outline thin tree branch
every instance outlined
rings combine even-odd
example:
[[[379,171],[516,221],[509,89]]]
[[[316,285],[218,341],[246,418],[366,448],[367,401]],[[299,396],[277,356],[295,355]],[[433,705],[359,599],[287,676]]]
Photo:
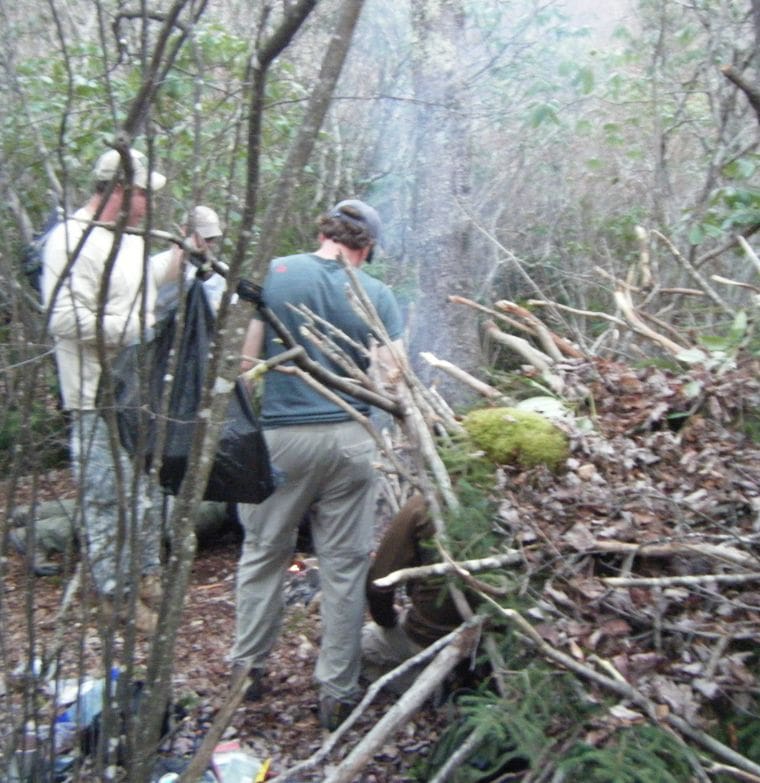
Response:
[[[393,731],[405,723],[417,711],[443,679],[459,661],[469,656],[478,642],[482,620],[476,616],[473,619],[459,628],[457,634],[417,678],[413,686],[402,695],[399,700],[373,727],[360,743],[351,752],[325,779],[325,783],[355,783],[358,774],[372,758]]]
[[[524,553],[517,550],[511,550],[502,554],[478,559],[431,564],[423,566],[413,567],[397,570],[381,578],[374,580],[373,584],[379,588],[388,588],[412,580],[424,579],[433,576],[452,574],[460,574],[464,571],[471,573],[500,569],[504,566],[525,562]]]
[[[612,587],[655,586],[673,586],[677,585],[690,586],[697,586],[710,583],[727,584],[740,584],[760,580],[760,573],[750,573],[746,574],[711,574],[664,577],[602,577],[601,581]]]
[[[739,88],[746,96],[757,117],[758,123],[760,123],[760,90],[756,87],[748,82],[738,70],[732,65],[723,65],[720,70],[725,77]]]

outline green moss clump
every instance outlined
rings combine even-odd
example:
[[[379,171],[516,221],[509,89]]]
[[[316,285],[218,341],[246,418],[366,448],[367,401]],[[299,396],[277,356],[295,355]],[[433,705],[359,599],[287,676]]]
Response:
[[[475,409],[464,417],[463,426],[477,447],[481,449],[494,461],[499,464],[516,464],[524,468],[530,468],[542,464],[553,470],[557,470],[568,457],[569,450],[566,435],[549,420],[537,413],[510,408]]]

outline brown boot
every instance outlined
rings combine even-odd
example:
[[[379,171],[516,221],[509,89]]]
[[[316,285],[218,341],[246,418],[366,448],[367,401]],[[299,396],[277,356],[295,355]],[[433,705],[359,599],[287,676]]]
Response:
[[[243,700],[247,702],[255,702],[261,700],[264,690],[262,681],[264,674],[262,669],[254,667],[249,667],[241,662],[235,662],[232,668],[231,679],[231,686],[237,684],[242,677],[244,670],[247,674],[247,680]]]
[[[145,603],[151,609],[156,610],[160,605],[162,597],[162,593],[161,578],[159,574],[151,574],[142,578],[140,584],[139,595],[139,599]]]

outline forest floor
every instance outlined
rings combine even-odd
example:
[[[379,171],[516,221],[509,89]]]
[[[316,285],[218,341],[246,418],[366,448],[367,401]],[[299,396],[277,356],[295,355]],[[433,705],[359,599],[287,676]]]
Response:
[[[264,698],[259,702],[240,705],[222,738],[225,747],[236,744],[262,761],[271,759],[270,778],[312,755],[330,735],[319,726],[317,714],[318,689],[312,678],[320,639],[318,595],[314,585],[316,564],[308,553],[295,553],[293,560],[309,567],[288,574],[286,604],[282,632],[270,657]],[[232,528],[214,543],[205,543],[195,556],[176,643],[173,676],[173,699],[186,712],[161,750],[168,769],[195,752],[229,692],[230,664],[228,657],[234,638],[235,575],[241,543],[240,532]],[[32,596],[37,649],[51,649],[63,592],[63,576],[34,576],[28,571],[26,558],[9,546],[3,569],[3,612],[6,672],[15,669],[28,655],[27,596]],[[395,737],[391,738],[367,768],[361,780],[374,783],[416,780],[407,773],[435,742],[446,719],[446,708],[429,704]],[[75,620],[66,630],[72,653],[82,654],[84,675],[96,676],[102,665],[103,646],[95,606],[83,601]],[[381,693],[355,726],[350,729],[329,757],[328,765],[341,759],[382,715],[396,697]],[[61,498],[73,494],[68,469],[47,473],[45,495]],[[134,659],[138,670],[147,663],[150,640],[138,635]],[[313,774],[305,773],[298,779],[305,781],[323,780],[326,767],[320,766]],[[116,661],[125,641],[118,632],[112,637]],[[90,780],[85,766],[76,780]],[[0,681],[0,704],[7,683]],[[70,672],[75,666],[73,654],[68,665]]]
[[[604,704],[611,694],[595,678],[600,668],[636,693],[585,726],[566,727],[590,746],[602,746],[622,726],[643,722],[653,713],[666,722],[672,715],[703,731],[717,733],[737,751],[760,761],[753,739],[749,745],[740,737],[742,721],[755,721],[759,686],[760,584],[760,368],[754,359],[719,373],[698,369],[678,374],[653,367],[635,368],[608,361],[569,361],[552,368],[577,416],[567,425],[571,452],[563,470],[554,474],[541,467],[528,470],[503,466],[497,469],[491,499],[496,510],[489,523],[501,537],[501,549],[520,553],[519,561],[506,572],[521,600],[532,602],[531,621],[549,653],[556,651],[574,660],[581,685],[595,704]],[[198,552],[185,601],[173,672],[174,698],[192,694],[195,704],[175,735],[172,754],[192,753],[227,695],[234,621],[234,581],[240,541],[230,538]],[[260,704],[242,706],[234,715],[224,740],[239,740],[259,758],[271,758],[275,774],[312,755],[326,739],[315,714],[317,692],[311,679],[319,641],[319,619],[311,604],[296,600],[288,606],[282,633],[271,657],[268,694]],[[30,578],[23,558],[11,552],[5,565],[3,593],[6,633],[18,639],[17,652],[7,644],[5,658],[22,660],[26,640],[27,595],[34,595],[36,639],[51,642],[62,587],[59,577]],[[393,736],[366,769],[361,781],[410,781],[413,764],[427,754],[452,718],[447,708],[427,706]],[[382,696],[340,742],[329,761],[337,762],[392,704],[392,696]],[[102,643],[93,618],[82,607],[78,632],[86,665],[95,669]],[[147,641],[138,644],[138,663],[146,661]],[[304,781],[323,779],[324,770],[303,776]]]

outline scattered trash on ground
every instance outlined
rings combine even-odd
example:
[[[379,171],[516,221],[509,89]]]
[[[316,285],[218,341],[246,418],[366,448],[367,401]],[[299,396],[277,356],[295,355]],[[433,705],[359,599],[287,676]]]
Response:
[[[305,606],[311,602],[319,591],[320,587],[319,571],[316,558],[302,558],[296,557],[287,571],[285,589],[285,602],[287,606],[299,603]]]

